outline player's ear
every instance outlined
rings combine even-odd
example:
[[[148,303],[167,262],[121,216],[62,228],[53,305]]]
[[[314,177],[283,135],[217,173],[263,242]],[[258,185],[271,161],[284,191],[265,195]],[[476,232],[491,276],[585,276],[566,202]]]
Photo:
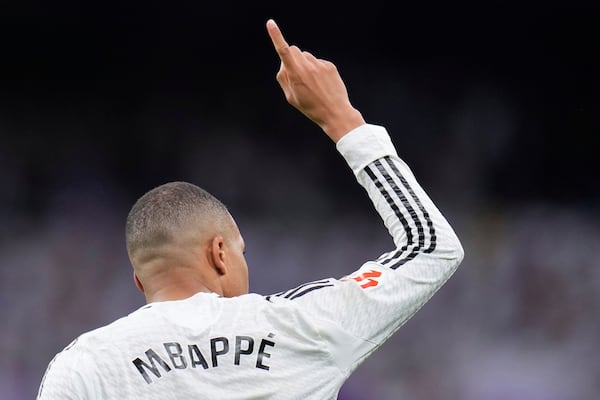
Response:
[[[144,288],[141,282],[134,271],[133,274],[133,278],[136,286],[142,293],[146,293],[145,292]]]
[[[210,255],[213,266],[216,270],[219,275],[225,275],[227,271],[226,266],[225,259],[224,242],[224,238],[219,235],[213,238],[211,242],[211,248]]]

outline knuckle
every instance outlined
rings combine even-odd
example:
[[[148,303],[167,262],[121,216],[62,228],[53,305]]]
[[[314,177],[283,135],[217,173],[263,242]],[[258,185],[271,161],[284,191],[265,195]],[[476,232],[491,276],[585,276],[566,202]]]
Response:
[[[337,69],[336,65],[329,61],[325,60],[323,60],[323,65],[329,70],[333,71],[337,71]]]
[[[281,56],[286,56],[289,52],[290,49],[289,46],[285,45],[283,46],[279,46],[281,47],[277,48],[277,53]]]

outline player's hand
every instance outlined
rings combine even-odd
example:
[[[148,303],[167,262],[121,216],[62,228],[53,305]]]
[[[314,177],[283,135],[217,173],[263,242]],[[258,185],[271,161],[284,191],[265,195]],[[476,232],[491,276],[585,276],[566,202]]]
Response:
[[[365,123],[362,114],[351,105],[346,88],[334,64],[326,60],[318,59],[306,51],[301,51],[296,45],[289,46],[276,23],[271,18],[266,25],[270,37],[281,62],[280,69],[276,76],[288,102],[321,127],[330,138],[335,142],[351,130]]]

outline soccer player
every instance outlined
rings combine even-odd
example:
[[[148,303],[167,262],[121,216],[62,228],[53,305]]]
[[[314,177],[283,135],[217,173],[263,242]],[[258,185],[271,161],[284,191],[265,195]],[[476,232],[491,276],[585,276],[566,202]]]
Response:
[[[452,228],[420,186],[409,168],[398,156],[385,128],[366,123],[360,112],[351,105],[345,86],[334,65],[296,47],[288,45],[274,21],[268,20],[267,30],[282,64],[276,77],[289,103],[313,121],[330,137],[369,196],[393,239],[395,248],[339,279],[321,279],[269,296],[248,293],[248,272],[244,256],[244,241],[230,213],[220,201],[195,185],[183,182],[171,182],[150,190],[133,205],[126,222],[126,241],[137,287],[145,294],[147,305],[108,325],[81,335],[51,361],[40,387],[38,399],[220,399],[334,399],[345,381],[359,364],[405,323],[453,274],[463,257],[462,247]]]

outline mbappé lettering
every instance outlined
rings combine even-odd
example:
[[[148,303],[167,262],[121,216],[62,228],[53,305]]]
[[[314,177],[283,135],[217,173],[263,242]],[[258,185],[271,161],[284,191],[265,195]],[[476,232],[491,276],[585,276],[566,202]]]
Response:
[[[194,343],[183,344],[175,341],[165,342],[159,347],[149,348],[140,356],[132,360],[133,365],[148,384],[174,370],[194,369],[199,368],[205,369],[216,368],[225,363],[230,363],[236,366],[249,366],[267,371],[270,371],[269,359],[275,346],[274,338],[276,334],[270,333],[265,337],[256,339],[252,336],[240,335],[233,337],[221,336],[210,338],[204,347]]]

